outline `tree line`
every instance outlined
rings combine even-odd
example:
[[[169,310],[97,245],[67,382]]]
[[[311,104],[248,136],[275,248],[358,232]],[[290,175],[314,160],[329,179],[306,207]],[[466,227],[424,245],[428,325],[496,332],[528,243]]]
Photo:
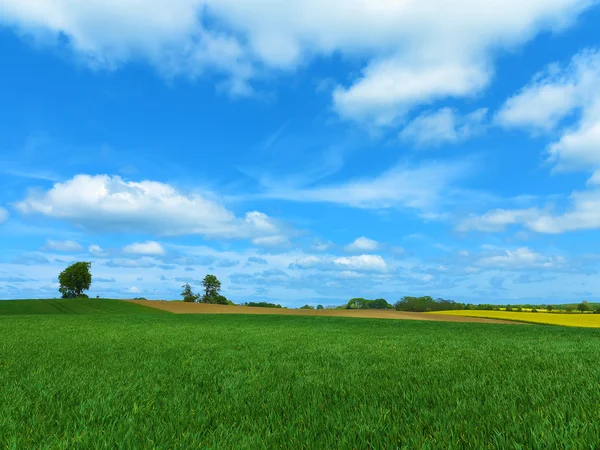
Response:
[[[327,307],[335,309],[394,309],[398,311],[419,312],[430,312],[450,310],[492,310],[521,311],[528,310],[534,312],[543,309],[549,312],[563,312],[570,313],[576,311],[583,313],[592,311],[600,315],[600,303],[592,303],[585,301],[576,304],[534,305],[527,304],[519,305],[503,305],[462,303],[441,298],[434,299],[430,296],[405,296],[392,305],[386,299],[380,298],[372,300],[363,298],[352,298],[346,304],[336,307]],[[58,275],[59,291],[63,298],[88,298],[84,291],[89,290],[92,282],[91,267],[91,262],[78,262],[69,266]],[[211,304],[233,305],[235,304],[220,293],[221,283],[215,275],[207,274],[202,281],[202,293],[194,293],[189,283],[183,284],[181,294],[183,301],[192,303],[197,302]],[[282,305],[265,302],[247,302],[241,306],[259,307],[282,308]],[[321,304],[316,307],[306,304],[299,309],[325,309]]]

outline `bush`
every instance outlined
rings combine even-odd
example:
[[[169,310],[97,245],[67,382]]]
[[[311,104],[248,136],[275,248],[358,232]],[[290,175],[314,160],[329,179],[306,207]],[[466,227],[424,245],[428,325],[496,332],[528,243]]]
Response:
[[[523,312],[523,307],[519,306],[517,309],[518,312]]]
[[[312,310],[316,309],[312,306],[308,305],[305,305],[300,308],[298,309],[306,309]]]
[[[513,311],[512,307],[510,306],[506,306],[505,311]]]
[[[533,308],[531,312],[536,313],[539,311],[535,308]]]
[[[466,309],[465,305],[449,300],[445,300],[440,298],[434,300],[431,296],[415,297],[405,296],[394,305],[397,311],[424,312],[428,309],[432,311],[455,310],[459,310]]]
[[[82,294],[84,293],[78,295],[74,298],[88,298],[90,297],[86,294]]]
[[[595,314],[600,314],[600,308],[599,308],[595,310],[594,313]]]
[[[318,310],[322,310],[324,309],[323,305],[318,305],[316,309]]]
[[[248,302],[243,304],[243,306],[253,307],[257,307],[276,308],[281,308],[281,306],[282,305],[265,302]]]

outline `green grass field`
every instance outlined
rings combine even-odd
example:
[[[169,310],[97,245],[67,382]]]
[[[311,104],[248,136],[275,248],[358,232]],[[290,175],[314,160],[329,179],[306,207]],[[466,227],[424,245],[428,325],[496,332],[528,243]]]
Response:
[[[0,301],[0,316],[5,315],[27,315],[72,314],[169,314],[163,311],[119,300],[97,299],[70,299],[65,300],[59,299],[51,300],[20,300]]]
[[[247,448],[304,448],[505,449],[596,448],[600,438],[600,330],[539,326],[518,326],[314,317],[209,315],[185,316],[165,315],[49,315],[0,317],[0,448],[16,449],[33,448],[71,449],[76,448]]]

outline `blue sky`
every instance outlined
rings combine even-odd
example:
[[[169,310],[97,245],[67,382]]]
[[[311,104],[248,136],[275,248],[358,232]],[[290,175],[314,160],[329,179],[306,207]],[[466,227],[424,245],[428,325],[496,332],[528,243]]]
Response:
[[[426,295],[480,303],[599,301],[600,232],[600,4],[591,0],[472,1],[308,0],[181,0],[129,1],[5,0],[0,11],[0,49],[5,59],[0,75],[0,299],[58,296],[56,275],[71,261],[92,260],[94,281],[90,294],[111,297],[177,298],[182,284],[189,281],[196,289],[205,273],[214,273],[223,281],[223,293],[236,302],[264,300],[291,306],[340,304],[355,296],[396,300],[405,295]]]

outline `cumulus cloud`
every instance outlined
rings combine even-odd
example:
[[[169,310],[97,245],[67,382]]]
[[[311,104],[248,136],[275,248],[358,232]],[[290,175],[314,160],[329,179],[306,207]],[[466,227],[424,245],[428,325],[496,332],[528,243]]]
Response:
[[[377,250],[379,248],[379,244],[377,241],[367,238],[363,236],[358,238],[353,242],[345,246],[345,250],[351,252],[368,252]]]
[[[24,33],[50,35],[57,42],[66,37],[69,46],[93,65],[114,67],[133,59],[145,59],[164,72],[194,76],[205,71],[215,71],[225,74],[227,87],[236,94],[251,93],[249,83],[259,70],[294,70],[313,58],[338,54],[363,57],[366,63],[358,78],[335,88],[333,95],[334,107],[342,117],[367,121],[382,125],[390,123],[416,105],[450,97],[472,96],[487,86],[493,73],[493,52],[500,47],[513,47],[529,40],[539,31],[559,29],[571,23],[583,9],[595,3],[591,0],[491,0],[484,2],[457,0],[443,5],[430,1],[394,2],[383,0],[291,0],[276,2],[269,0],[242,1],[238,0],[153,0],[151,7],[134,0],[116,1],[89,0],[85,2],[62,0],[4,0],[0,20]]]
[[[487,109],[480,109],[469,114],[463,117],[458,114],[456,110],[449,108],[443,108],[437,111],[425,113],[419,116],[406,125],[399,135],[403,141],[410,142],[419,147],[433,146],[445,143],[455,143],[463,141],[478,133],[482,130],[487,114]]]
[[[31,35],[40,43],[57,45],[66,38],[69,48],[92,67],[112,69],[136,59],[144,59],[166,76],[180,75],[194,77],[207,72],[223,73],[225,78],[222,84],[234,95],[245,95],[252,92],[248,82],[254,72],[243,47],[233,35],[207,29],[201,23],[203,0],[183,0],[175,2],[168,0],[155,0],[150,4],[142,4],[136,0],[114,1],[92,0],[84,2],[73,2],[66,0],[50,0],[41,2],[36,0],[3,0],[0,22],[18,28],[21,33]]]
[[[310,255],[299,259],[290,265],[290,268],[309,269],[314,268],[318,269],[363,271],[370,272],[382,272],[387,270],[387,265],[384,259],[378,255],[365,255],[345,257],[330,257]]]
[[[600,92],[597,87],[600,83],[600,50],[586,50],[573,57],[569,65],[565,67],[554,64],[535,77],[533,81],[505,103],[497,115],[497,122],[506,127],[518,127],[536,131],[552,130],[561,124],[564,119],[578,113],[576,126],[563,127],[562,134],[559,140],[549,146],[549,159],[560,169],[587,169],[600,166],[600,153],[598,149],[600,142]]]
[[[24,200],[14,205],[22,214],[40,214],[50,217],[63,220],[92,231],[145,232],[160,235],[181,235],[200,234],[208,237],[225,238],[252,238],[280,236],[283,230],[277,222],[266,215],[255,211],[247,213],[244,218],[238,218],[221,204],[205,195],[181,193],[168,184],[152,181],[133,182],[124,180],[117,176],[101,175],[95,176],[79,175],[63,183],[57,183],[50,189],[46,191],[31,192]]]
[[[42,250],[51,251],[55,251],[68,253],[72,253],[79,252],[83,250],[83,248],[78,242],[66,240],[64,241],[57,241],[48,239]]]
[[[166,254],[164,247],[160,243],[152,241],[149,241],[141,243],[134,243],[127,246],[122,249],[126,253],[135,255],[156,256],[160,256]]]

